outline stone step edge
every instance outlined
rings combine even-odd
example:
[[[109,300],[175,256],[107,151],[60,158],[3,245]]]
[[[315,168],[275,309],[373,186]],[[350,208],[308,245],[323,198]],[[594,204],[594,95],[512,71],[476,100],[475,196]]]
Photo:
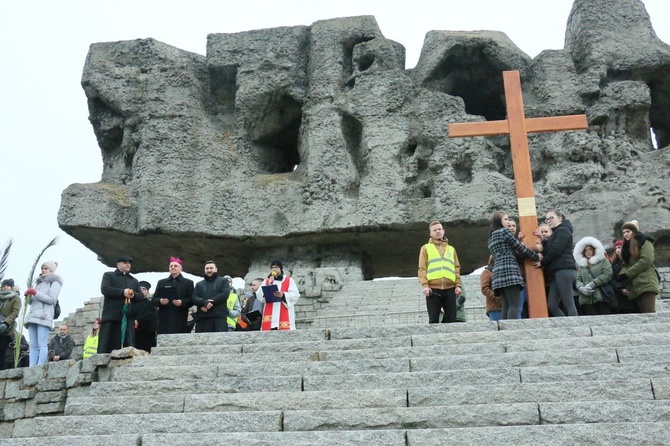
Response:
[[[560,387],[577,387],[581,385],[595,384],[588,387],[606,386],[619,386],[623,384],[629,384],[628,388],[638,386],[642,387],[649,386],[650,396],[654,396],[653,400],[663,400],[670,399],[670,392],[667,398],[657,398],[653,393],[654,384],[664,384],[670,386],[670,376],[666,378],[605,379],[594,381],[582,381],[576,380],[572,381],[512,383],[490,384],[481,384],[477,385],[467,384],[435,387],[431,390],[436,393],[443,392],[448,392],[455,389],[460,391],[475,390],[487,391],[502,388],[530,388],[555,386]],[[126,399],[133,400],[144,398],[162,397],[171,398],[188,398],[192,395],[196,395],[201,398],[219,396],[223,394],[215,392],[205,393],[187,394],[145,395],[145,396],[128,395],[106,396],[105,399],[122,400]],[[420,386],[408,387],[366,388],[357,391],[367,394],[373,394],[381,392],[401,392],[406,394],[420,390],[425,388]],[[311,394],[315,397],[322,395],[341,394],[342,390],[303,390],[298,392],[283,391],[273,392],[273,394],[281,394],[287,397],[298,394],[300,395]],[[72,396],[67,399],[66,405],[83,402],[100,400],[99,396]],[[267,391],[253,391],[249,392],[238,392],[227,394],[239,399],[251,398],[255,396],[268,393]],[[561,402],[548,400],[534,400],[531,402]],[[570,402],[587,401],[595,401],[587,399],[585,400],[570,400]],[[424,407],[422,406],[408,406],[399,407]],[[457,406],[472,405],[465,403]]]
[[[485,445],[516,444],[520,441],[530,444],[545,444],[549,437],[553,445],[574,445],[576,437],[589,443],[608,444],[613,440],[621,440],[622,436],[650,445],[666,445],[670,439],[670,422],[655,422],[593,423],[580,423],[561,425],[545,425],[466,427],[430,429],[383,429],[371,431],[352,430],[332,431],[284,431],[234,432],[225,434],[226,441],[235,444],[260,444],[275,444],[279,442],[301,446],[316,444],[332,444],[358,446],[362,441],[372,444],[384,444],[390,446],[405,446],[409,444],[442,445],[445,438],[450,438],[452,443]],[[197,444],[217,444],[221,439],[221,432],[199,432],[197,433],[151,433],[137,434],[60,436],[53,435],[64,444],[87,446],[113,445],[118,446],[162,446],[174,444],[188,444],[188,439]],[[0,438],[0,446],[33,446],[44,442],[44,437]]]
[[[190,364],[197,363],[197,361],[191,362],[185,358],[217,357],[234,359],[242,357],[250,359],[255,356],[271,357],[289,353],[303,353],[307,356],[314,357],[309,361],[322,361],[317,356],[321,354],[351,352],[363,353],[402,349],[431,349],[441,343],[385,347],[381,346],[366,348],[337,348],[338,344],[332,344],[332,348],[315,348],[320,346],[329,347],[328,342],[336,343],[340,340],[334,340],[309,348],[296,350],[280,351],[274,353],[267,351],[248,351],[224,353],[205,353],[204,350],[209,350],[209,346],[193,346],[199,348],[199,353],[187,354],[179,354],[178,360]],[[560,338],[505,340],[486,342],[477,342],[467,343],[468,347],[479,346],[498,346],[507,350],[507,346],[512,346],[526,344],[530,341],[535,342],[546,341],[551,344],[544,348],[537,348],[525,350],[518,350],[499,352],[500,354],[530,352],[540,352],[550,350],[571,350],[575,348],[570,344],[577,338],[573,337]],[[587,349],[616,348],[633,348],[656,347],[670,344],[670,336],[654,336],[658,333],[644,336],[654,337],[658,342],[646,344],[620,345],[608,345],[591,347],[580,347],[580,350]],[[604,339],[611,340],[613,344],[617,341],[630,340],[631,334],[613,336],[581,336],[580,339]],[[149,362],[151,357],[175,357],[170,351],[162,351],[158,349],[150,355],[137,357],[143,362]],[[469,356],[474,355],[466,353],[462,355],[450,353],[449,356]],[[170,346],[162,349],[176,349],[185,347]],[[287,343],[287,346],[295,347],[297,343]],[[459,344],[449,344],[450,347],[457,348]],[[288,361],[274,361],[278,362],[290,362]]]
[[[405,424],[403,414],[418,413],[425,411],[430,411],[437,417],[444,413],[454,413],[463,407],[459,406],[444,406],[361,409],[296,410],[243,411],[236,412],[159,413],[145,414],[142,421],[149,423],[154,419],[173,419],[177,417],[196,419],[221,420],[226,414],[230,414],[231,418],[247,415],[275,417],[282,421],[278,431],[283,431],[287,418],[296,418],[292,421],[303,419],[298,415],[313,414],[313,417],[324,417],[338,413],[346,414],[345,418],[380,412],[388,416],[390,411],[395,411],[398,418],[397,422],[401,425]],[[598,407],[628,408],[636,405],[640,406],[659,406],[659,413],[663,413],[662,407],[670,408],[670,401],[666,400],[624,401],[603,400],[605,401],[573,402],[491,404],[472,405],[471,409],[481,406],[482,414],[489,412],[495,418],[496,414],[507,413],[533,413],[532,418],[537,417],[537,422],[533,421],[525,422],[517,421],[517,426],[531,426],[540,424],[555,425],[563,425],[583,424],[577,421],[573,422],[562,420],[554,423],[544,421],[543,405],[548,405],[550,413],[552,406],[559,406],[557,412],[561,414],[560,405],[566,406],[568,414],[576,405]],[[36,423],[37,437],[45,437],[54,435],[52,429],[46,430],[38,424],[46,420],[50,423],[57,420],[59,425],[64,426],[71,424],[75,426],[92,427],[101,422],[118,424],[137,414],[92,415],[64,415],[57,418],[51,417],[38,417],[16,421],[15,430],[21,423],[20,429],[26,430],[25,424],[33,428]],[[314,430],[313,428],[305,429],[291,429],[291,431],[301,432]],[[572,413],[571,417],[577,419],[582,417],[577,413]],[[469,426],[472,427],[498,427],[498,425]],[[594,421],[594,423],[614,423],[611,421]],[[605,411],[604,418],[614,415]],[[95,423],[86,423],[91,419],[96,419]],[[147,426],[132,426],[137,429]],[[356,430],[347,427],[343,430]],[[40,431],[44,431],[44,435],[39,435]],[[631,420],[622,423],[636,422]],[[225,433],[236,431],[229,430]],[[162,425],[157,429],[163,429]],[[364,426],[360,430],[366,430]]]

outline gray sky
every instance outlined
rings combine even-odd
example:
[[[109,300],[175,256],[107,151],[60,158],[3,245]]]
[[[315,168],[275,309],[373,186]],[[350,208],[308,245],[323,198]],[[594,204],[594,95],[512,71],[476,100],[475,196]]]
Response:
[[[206,34],[236,32],[280,26],[309,25],[318,20],[349,16],[374,15],[385,37],[399,42],[406,47],[407,68],[415,67],[426,32],[433,30],[493,30],[505,32],[525,53],[534,58],[543,49],[563,49],[565,26],[573,0],[525,0],[413,1],[398,7],[389,1],[339,0],[335,2],[248,0],[240,2],[206,1],[138,1],[118,0],[114,2],[37,0],[33,1],[4,1],[0,7],[0,43],[3,59],[0,75],[0,118],[3,217],[0,226],[0,246],[13,237],[14,244],[6,277],[13,277],[25,291],[27,277],[34,258],[51,238],[60,235],[59,244],[47,252],[43,260],[57,260],[64,283],[60,299],[64,316],[82,306],[85,301],[100,295],[99,286],[102,273],[110,269],[97,261],[97,256],[58,228],[57,219],[61,193],[70,183],[91,183],[100,181],[102,169],[100,150],[89,122],[86,98],[80,84],[81,73],[89,45],[94,42],[126,40],[151,37],[179,48],[205,55]],[[666,0],[644,0],[657,34],[663,41],[670,42],[670,28],[661,26],[663,17],[670,17],[670,2]],[[154,284],[167,272],[136,275]]]

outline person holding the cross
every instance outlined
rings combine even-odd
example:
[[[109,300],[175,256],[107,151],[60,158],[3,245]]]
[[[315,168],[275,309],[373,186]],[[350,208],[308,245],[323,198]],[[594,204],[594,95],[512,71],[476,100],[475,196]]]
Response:
[[[495,295],[500,295],[502,302],[501,319],[520,319],[522,304],[521,293],[525,286],[524,280],[521,274],[519,264],[517,260],[516,253],[538,262],[542,260],[542,255],[529,249],[514,236],[508,228],[508,214],[498,211],[493,214],[491,220],[488,247],[493,259],[493,276],[492,285]]]
[[[551,316],[556,317],[566,316],[559,306],[562,303],[569,316],[577,316],[578,313],[573,295],[573,288],[576,281],[577,267],[573,254],[573,227],[564,214],[557,210],[550,210],[546,215],[545,221],[553,231],[548,239],[542,241],[543,248],[542,252],[544,256],[540,263],[550,278],[550,283],[547,304]],[[533,234],[539,237],[541,233],[538,228]]]

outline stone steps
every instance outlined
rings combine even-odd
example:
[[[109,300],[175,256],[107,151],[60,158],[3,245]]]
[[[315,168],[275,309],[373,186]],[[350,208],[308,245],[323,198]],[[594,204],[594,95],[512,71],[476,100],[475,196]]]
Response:
[[[441,406],[446,402],[452,405],[500,404],[547,402],[580,402],[587,394],[593,401],[638,400],[670,400],[670,378],[649,379],[577,381],[546,383],[491,384],[475,386],[462,384],[435,388],[415,387],[406,388],[358,389],[355,398],[343,398],[340,391],[269,392],[207,393],[186,395],[174,394],[165,394],[134,396],[96,396],[69,398],[65,410],[65,415],[87,415],[91,412],[102,415],[125,414],[232,411],[263,410],[310,410],[403,407]]]
[[[593,445],[621,445],[642,444],[650,446],[670,444],[670,422],[633,422],[629,423],[617,423],[515,426],[438,429],[416,429],[290,432],[230,432],[225,435],[226,442],[232,444],[243,444],[247,446],[265,446],[279,444],[289,444],[293,446],[331,445],[350,446],[359,446],[363,444],[395,446],[442,446],[446,444],[497,446],[504,444],[527,445],[539,445],[543,444],[564,445],[586,444]],[[59,441],[70,446],[160,446],[173,445],[206,446],[220,444],[223,438],[220,433],[199,432],[195,433],[157,433],[67,436],[59,437]],[[0,439],[0,446],[32,446],[45,442],[43,437]]]
[[[282,410],[210,412],[148,413],[139,417],[135,414],[93,415],[64,415],[58,418],[58,429],[71,435],[113,435],[121,426],[125,434],[160,433],[239,432],[240,426],[246,425],[246,431],[302,431],[394,429],[423,429],[554,424],[637,422],[670,422],[670,400],[646,400],[638,401],[605,401],[555,402],[496,404],[451,405],[423,407],[389,407],[368,409]],[[13,437],[51,437],[54,433],[54,420],[47,417],[16,420]]]
[[[669,346],[670,337],[663,337],[653,333],[648,334],[625,334],[609,336],[587,336],[571,338],[535,339],[516,341],[480,343],[443,344],[437,343],[431,345],[417,337],[412,338],[417,344],[412,345],[403,343],[398,347],[378,345],[377,341],[367,346],[361,343],[357,349],[336,348],[344,345],[339,340],[325,341],[320,345],[307,346],[303,349],[285,352],[281,355],[274,353],[258,353],[245,349],[244,354],[239,351],[210,353],[212,350],[205,347],[172,347],[170,351],[182,362],[201,365],[226,364],[230,362],[247,363],[272,363],[276,362],[345,360],[423,357],[429,357],[435,354],[435,345],[439,345],[441,355],[470,355],[542,350],[584,349],[588,348],[611,347],[617,348],[636,346]],[[163,366],[175,366],[175,359],[164,350],[157,350],[160,354],[136,358],[128,367]]]
[[[14,421],[12,446],[47,441],[67,442],[70,446],[93,444],[218,444],[222,440],[252,444],[422,444],[517,444],[571,444],[583,442],[598,444],[664,444],[670,434],[670,316],[659,314],[449,324],[339,328],[300,330],[294,332],[193,334],[161,336],[154,353],[114,368],[99,381],[67,398],[64,414],[57,419],[59,430],[68,437],[53,437],[54,417],[38,417]]]

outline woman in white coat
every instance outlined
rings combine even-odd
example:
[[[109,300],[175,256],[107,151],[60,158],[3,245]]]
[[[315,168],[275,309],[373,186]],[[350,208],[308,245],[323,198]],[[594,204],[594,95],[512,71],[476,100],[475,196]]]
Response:
[[[41,267],[41,273],[35,282],[35,286],[30,288],[24,293],[30,305],[26,318],[25,325],[28,329],[29,337],[29,349],[30,367],[46,363],[48,350],[47,346],[49,334],[53,326],[54,310],[64,280],[54,273],[59,263],[52,261],[45,261]]]

